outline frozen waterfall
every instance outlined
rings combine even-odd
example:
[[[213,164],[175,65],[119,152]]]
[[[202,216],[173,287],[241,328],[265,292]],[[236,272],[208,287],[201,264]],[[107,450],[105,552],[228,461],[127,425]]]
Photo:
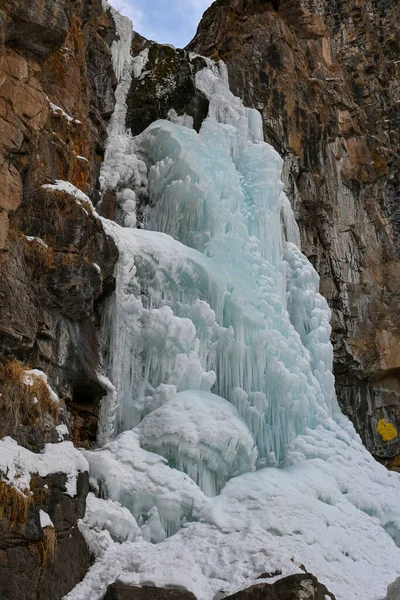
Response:
[[[260,465],[273,453],[279,464],[283,461],[290,442],[308,427],[314,427],[331,414],[334,396],[328,306],[318,292],[318,277],[311,265],[292,242],[285,240],[283,221],[290,219],[280,177],[282,161],[272,147],[260,140],[261,118],[257,111],[247,109],[230,93],[227,81],[211,66],[197,74],[197,85],[210,99],[209,115],[198,134],[193,130],[167,121],[157,121],[138,137],[130,140],[136,163],[129,178],[123,173],[123,185],[133,182],[133,193],[142,172],[149,191],[147,230],[129,229],[116,236],[121,255],[116,294],[111,300],[104,316],[104,337],[110,352],[108,364],[109,375],[117,389],[119,406],[114,433],[137,426],[146,415],[163,404],[164,413],[175,412],[171,394],[192,389],[215,393],[234,405],[254,436],[258,449]],[[133,220],[124,202],[125,220]]]
[[[126,47],[115,48],[120,83],[117,92],[117,106],[109,130],[109,143],[100,178],[103,189],[115,189],[118,204],[119,224],[103,219],[103,226],[117,244],[120,255],[116,273],[116,289],[102,313],[105,381],[109,391],[102,405],[98,450],[84,452],[90,464],[91,482],[101,499],[92,499],[81,529],[98,559],[84,580],[67,596],[68,600],[98,600],[117,575],[129,583],[187,587],[201,600],[209,600],[218,592],[234,591],[253,582],[260,573],[279,569],[284,574],[299,571],[301,563],[318,577],[342,600],[377,600],[400,573],[400,552],[392,539],[400,534],[399,475],[388,472],[367,453],[347,419],[341,415],[335,400],[328,304],[319,293],[319,276],[298,248],[299,234],[281,180],[282,159],[263,139],[261,116],[230,93],[225,66],[212,63],[196,74],[196,86],[209,98],[209,112],[199,133],[188,127],[187,117],[156,121],[135,139],[124,129],[125,99],[131,77],[140,77],[148,56],[143,52],[135,59],[124,55]],[[136,228],[138,201],[144,189],[149,197],[141,229]],[[125,537],[120,523],[127,523]]]

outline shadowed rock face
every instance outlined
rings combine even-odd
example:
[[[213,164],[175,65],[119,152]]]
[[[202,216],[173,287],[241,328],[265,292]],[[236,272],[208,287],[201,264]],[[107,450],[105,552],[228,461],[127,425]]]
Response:
[[[13,525],[11,530],[7,518],[0,519],[0,597],[4,600],[60,600],[74,585],[82,579],[90,564],[90,556],[83,537],[76,526],[76,521],[84,516],[86,498],[89,486],[87,473],[81,473],[78,478],[77,487],[77,495],[73,498],[65,494],[66,475],[59,473],[44,478],[36,477],[34,483],[34,502],[31,506],[26,523]],[[44,510],[51,518],[57,538],[54,559],[46,545],[44,532],[40,524],[38,509]]]
[[[273,584],[261,583],[248,588],[226,598],[234,600],[335,600],[335,598],[312,574],[300,574],[283,578],[277,581]],[[117,581],[109,586],[104,600],[193,600],[195,597],[192,593],[185,590],[177,590],[152,587],[130,587]]]
[[[108,586],[107,592],[103,600],[195,600],[195,596],[190,592],[185,590],[169,589],[148,586],[140,587],[131,587],[121,583],[117,582]]]
[[[187,51],[149,41],[135,33],[132,45],[132,55],[136,56],[141,51],[148,49],[148,60],[141,78],[132,78],[132,82],[127,99],[127,111],[126,124],[135,136],[142,132],[145,128],[158,119],[167,119],[169,110],[173,108],[178,115],[186,114],[192,117],[194,128],[198,131],[208,112],[208,98],[195,87],[195,73],[206,66],[205,60],[200,57],[192,57],[191,61]]]
[[[249,106],[257,108],[263,116],[265,137],[284,158],[284,182],[301,230],[302,248],[321,276],[321,290],[331,305],[337,393],[342,409],[351,417],[369,450],[393,468],[400,464],[400,407],[400,292],[399,131],[399,4],[394,0],[365,1],[283,0],[272,2],[258,0],[217,0],[206,12],[188,49],[226,62],[232,90]]]
[[[398,578],[395,582],[388,586],[387,593],[387,594],[383,600],[398,600],[399,597],[400,599],[400,578]]]

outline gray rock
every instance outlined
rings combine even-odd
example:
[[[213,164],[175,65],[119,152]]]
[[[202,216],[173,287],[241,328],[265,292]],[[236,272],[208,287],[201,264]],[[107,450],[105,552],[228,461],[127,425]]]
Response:
[[[272,584],[264,583],[257,584],[230,596],[226,596],[222,593],[217,597],[235,600],[335,600],[335,596],[329,592],[325,586],[320,583],[312,574],[303,574],[293,575],[281,579]],[[192,593],[185,590],[158,588],[149,586],[137,587],[128,586],[120,582],[116,582],[108,586],[104,600],[193,600],[195,597]]]
[[[387,594],[383,600],[399,600],[400,598],[400,579],[399,577],[396,581],[389,585],[387,590]]]

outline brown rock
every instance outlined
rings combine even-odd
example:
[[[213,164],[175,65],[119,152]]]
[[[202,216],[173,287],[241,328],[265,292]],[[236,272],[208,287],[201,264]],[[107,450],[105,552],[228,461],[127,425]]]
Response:
[[[312,574],[305,574],[292,575],[281,579],[272,584],[263,583],[257,584],[230,596],[225,597],[234,600],[335,600],[335,596],[329,592],[325,586],[320,583]],[[104,600],[193,600],[195,596],[186,590],[169,589],[146,586],[140,587],[134,587],[128,586],[120,582],[116,582],[108,586]]]
[[[108,586],[107,592],[103,600],[195,600],[196,598],[191,592],[184,590],[161,588],[153,586],[134,587],[123,585],[125,584],[117,582]]]
[[[85,508],[85,499],[88,492],[88,473],[81,473],[78,477],[76,498],[65,494],[66,474],[50,474],[47,478],[34,477],[31,484],[34,494],[29,510],[27,520],[20,523],[10,523],[4,516],[0,521],[0,595],[3,600],[59,600],[75,586],[83,577],[90,564],[89,552],[82,536],[77,527],[77,520],[83,516]],[[39,510],[44,510],[51,518],[56,536],[54,558],[46,543],[45,533],[40,525]]]
[[[72,439],[87,447],[94,443],[97,431],[98,404],[105,391],[96,377],[100,362],[97,305],[114,288],[113,274],[117,253],[114,243],[105,234],[99,220],[67,194],[43,190],[42,185],[58,179],[67,180],[96,200],[98,196],[98,174],[104,150],[107,123],[113,108],[115,80],[107,38],[113,32],[113,22],[103,11],[101,1],[73,2],[66,0],[4,0],[0,11],[0,362],[7,362],[16,358],[32,367],[44,370],[60,396],[63,419],[70,427]],[[77,527],[77,520],[83,516],[88,486],[87,472],[80,477],[77,498],[65,494],[65,475],[58,474],[42,480],[38,477],[27,520],[17,526],[3,518],[0,529],[0,596],[6,600],[59,600],[84,576],[90,561],[88,549]],[[58,441],[53,422],[44,419],[39,422],[3,423],[2,435],[12,435],[22,445],[37,453],[45,443]],[[47,557],[46,538],[40,526],[38,509],[48,512],[55,526],[57,543],[54,559]],[[50,107],[50,101],[60,109]]]
[[[6,248],[9,227],[8,216],[6,212],[2,210],[0,210],[0,251]]]

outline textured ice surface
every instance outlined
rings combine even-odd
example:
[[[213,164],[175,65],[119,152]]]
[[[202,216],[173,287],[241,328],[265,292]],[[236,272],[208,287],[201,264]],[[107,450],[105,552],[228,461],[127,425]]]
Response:
[[[295,235],[295,229],[287,216],[288,209],[280,178],[282,161],[270,146],[260,141],[260,115],[244,107],[229,91],[225,80],[208,68],[198,74],[198,85],[210,97],[210,114],[198,134],[184,125],[158,120],[133,141],[142,165],[147,165],[151,210],[148,216],[148,227],[157,231],[128,230],[126,234],[111,225],[106,226],[114,236],[121,253],[116,295],[110,302],[104,318],[106,347],[113,348],[108,367],[110,376],[117,388],[120,405],[118,430],[136,426],[149,410],[159,384],[173,384],[180,391],[187,389],[211,390],[234,404],[255,436],[261,461],[273,453],[278,462],[282,460],[290,440],[331,413],[334,400],[329,315],[327,303],[318,292],[318,275],[293,243],[285,241],[282,223]]]
[[[153,542],[161,541],[178,530],[183,522],[197,518],[204,501],[204,495],[195,483],[185,474],[168,466],[166,458],[140,448],[138,432],[126,431],[101,449],[93,452],[85,451],[84,455],[89,463],[91,479],[94,487],[99,486],[101,493],[106,493],[108,498],[120,503],[131,511],[139,525],[146,526],[145,535]]]
[[[116,240],[120,254],[116,275],[116,290],[102,314],[107,393],[102,409],[99,438],[104,447],[86,452],[93,488],[116,504],[89,504],[88,517],[80,526],[97,559],[83,581],[67,596],[68,600],[99,600],[115,577],[136,585],[180,586],[189,589],[201,600],[211,600],[217,592],[227,594],[252,584],[261,573],[281,569],[283,576],[307,567],[341,600],[378,600],[400,572],[399,532],[400,528],[400,478],[375,462],[337,406],[334,394],[328,306],[318,291],[319,277],[298,248],[299,234],[280,177],[282,160],[263,140],[261,118],[257,111],[247,109],[229,91],[226,69],[210,65],[197,75],[197,85],[210,99],[209,115],[197,134],[183,115],[170,114],[171,121],[158,121],[134,139],[124,129],[124,75],[118,88],[116,116],[110,128],[109,148],[102,171],[102,187],[116,189],[122,226],[103,220],[104,229]],[[115,524],[123,507],[129,509],[141,533],[133,525],[134,539],[116,533]],[[145,189],[149,202],[143,229],[136,229],[136,195]],[[128,59],[125,63],[129,77],[140,75],[143,56],[136,75]]]
[[[169,465],[188,474],[208,496],[216,495],[231,477],[247,471],[252,471],[255,467],[257,452],[253,438],[246,424],[239,418],[236,410],[228,401],[213,394],[196,390],[189,390],[180,393],[145,417],[138,427],[140,443],[143,448],[157,453],[168,459]]]
[[[130,54],[132,35],[132,21],[127,17],[121,14],[120,10],[114,9],[106,0],[102,0],[103,10],[110,11],[115,24],[117,39],[112,42],[111,49],[114,70],[118,83],[122,79],[124,68],[127,62],[130,62]]]

